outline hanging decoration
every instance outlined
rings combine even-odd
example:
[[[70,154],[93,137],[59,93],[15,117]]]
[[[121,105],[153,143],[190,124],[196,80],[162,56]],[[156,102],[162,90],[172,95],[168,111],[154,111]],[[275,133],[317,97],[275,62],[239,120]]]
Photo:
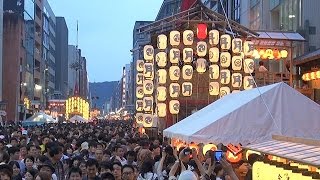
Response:
[[[169,109],[171,114],[179,114],[180,108],[180,102],[177,100],[171,100],[169,104],[170,109]]]
[[[174,48],[170,50],[170,54],[169,57],[170,55],[169,59],[170,57],[170,62],[174,64],[178,64],[180,60],[180,50],[176,48]]]
[[[219,43],[220,38],[219,40],[219,34],[220,34],[218,30],[211,30],[209,33],[209,44],[212,46],[217,46]]]
[[[189,30],[185,30],[183,33],[183,41],[184,45],[189,46],[191,46],[193,43],[194,39],[194,35],[193,31]]]
[[[153,46],[149,45],[145,45],[147,46],[144,46],[144,60],[147,62],[152,62],[154,57],[154,50]]]
[[[160,86],[158,87],[157,88],[157,100],[160,101],[166,101],[167,97],[167,91],[166,87]]]
[[[201,58],[199,58],[198,60],[197,58],[196,65],[196,69],[198,73],[202,73],[206,72],[206,68],[207,62],[205,59]]]
[[[207,43],[203,41],[201,41],[197,43],[197,48],[196,46],[197,50],[197,54],[199,57],[203,57],[206,56],[207,52]]]
[[[164,69],[159,69],[157,72],[158,83],[161,85],[162,85],[166,84],[167,80],[167,71]]]
[[[180,32],[178,31],[171,31],[170,34],[170,42],[171,46],[175,46],[173,47],[178,46],[180,45]]]
[[[167,115],[167,111],[166,104],[164,103],[158,103],[157,106],[157,113],[158,117],[162,118],[166,116]]]
[[[136,67],[138,72],[143,72],[144,68],[144,61],[142,60],[137,60]]]
[[[209,51],[209,61],[212,63],[217,63],[219,60],[219,49],[216,47],[212,47],[214,48],[210,48]]]
[[[184,65],[182,69],[182,76],[184,80],[191,80],[193,76],[193,67],[190,65]]]
[[[193,87],[191,82],[184,82],[182,85],[182,95],[186,97],[190,97],[192,94]]]
[[[193,49],[191,48],[184,48],[183,51],[183,62],[186,63],[191,63],[193,60]]]
[[[158,49],[163,50],[165,50],[167,47],[167,36],[163,34],[162,34],[158,36],[157,41],[157,45]]]
[[[160,52],[156,54],[156,60],[157,64],[160,68],[164,68],[167,64],[167,54],[164,52]]]
[[[207,35],[207,25],[205,24],[198,24],[197,27],[197,37],[199,40],[203,40],[206,39]]]

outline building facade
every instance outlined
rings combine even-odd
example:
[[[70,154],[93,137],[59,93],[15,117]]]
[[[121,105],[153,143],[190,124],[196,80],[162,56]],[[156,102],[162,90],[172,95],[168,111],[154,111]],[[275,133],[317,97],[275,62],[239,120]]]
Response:
[[[77,74],[76,69],[74,69],[72,65],[76,63],[78,58],[78,51],[76,47],[77,46],[72,45],[68,45],[68,79],[68,95],[71,96],[74,94],[75,87],[77,80]]]
[[[2,59],[3,53],[3,0],[0,0],[0,103],[2,103],[2,80],[3,82],[2,77],[2,68],[3,66],[2,67],[3,60],[2,62],[3,57]]]

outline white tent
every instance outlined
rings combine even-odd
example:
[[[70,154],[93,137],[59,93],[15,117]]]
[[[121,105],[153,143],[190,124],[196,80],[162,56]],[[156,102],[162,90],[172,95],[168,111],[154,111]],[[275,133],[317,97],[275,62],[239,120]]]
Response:
[[[22,121],[22,124],[27,126],[32,125],[39,125],[47,123],[57,123],[58,121],[54,119],[50,116],[46,114],[43,112],[37,112],[39,113],[35,113],[35,114],[24,121]]]
[[[174,125],[164,130],[164,136],[172,138],[177,138],[189,142],[218,143],[222,143],[226,144],[231,143],[235,144],[240,143],[245,144],[265,141],[271,139],[273,134],[296,137],[316,139],[320,139],[320,106],[283,82],[271,85],[241,92],[235,94],[231,94],[220,99],[211,104]],[[265,104],[269,107],[270,113],[268,111]],[[274,117],[273,121],[271,114]]]
[[[78,115],[76,115],[69,119],[69,121],[73,123],[79,122],[77,123],[84,123],[88,121],[82,117]]]

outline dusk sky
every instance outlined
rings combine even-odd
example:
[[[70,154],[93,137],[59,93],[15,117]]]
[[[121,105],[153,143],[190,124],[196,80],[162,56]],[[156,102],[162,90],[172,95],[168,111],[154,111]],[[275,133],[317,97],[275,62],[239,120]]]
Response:
[[[161,0],[118,0],[114,1],[108,0],[48,0],[56,16],[62,16],[66,18],[69,31],[69,44],[76,44],[76,35],[77,19],[79,22],[79,47],[82,51],[82,55],[86,57],[87,61],[87,68],[89,72],[89,76],[90,82],[94,82],[113,81],[120,80],[123,66],[131,61],[132,59],[130,51],[132,48],[132,34],[135,21],[142,20],[154,20],[160,8],[163,1]]]

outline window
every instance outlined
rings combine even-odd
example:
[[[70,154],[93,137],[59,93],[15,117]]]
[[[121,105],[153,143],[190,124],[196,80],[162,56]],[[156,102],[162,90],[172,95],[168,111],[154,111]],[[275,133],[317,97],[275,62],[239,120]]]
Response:
[[[232,5],[232,19],[238,22],[240,22],[240,0],[233,0]]]
[[[309,34],[312,35],[316,34],[316,27],[314,26],[310,26],[309,29]]]

